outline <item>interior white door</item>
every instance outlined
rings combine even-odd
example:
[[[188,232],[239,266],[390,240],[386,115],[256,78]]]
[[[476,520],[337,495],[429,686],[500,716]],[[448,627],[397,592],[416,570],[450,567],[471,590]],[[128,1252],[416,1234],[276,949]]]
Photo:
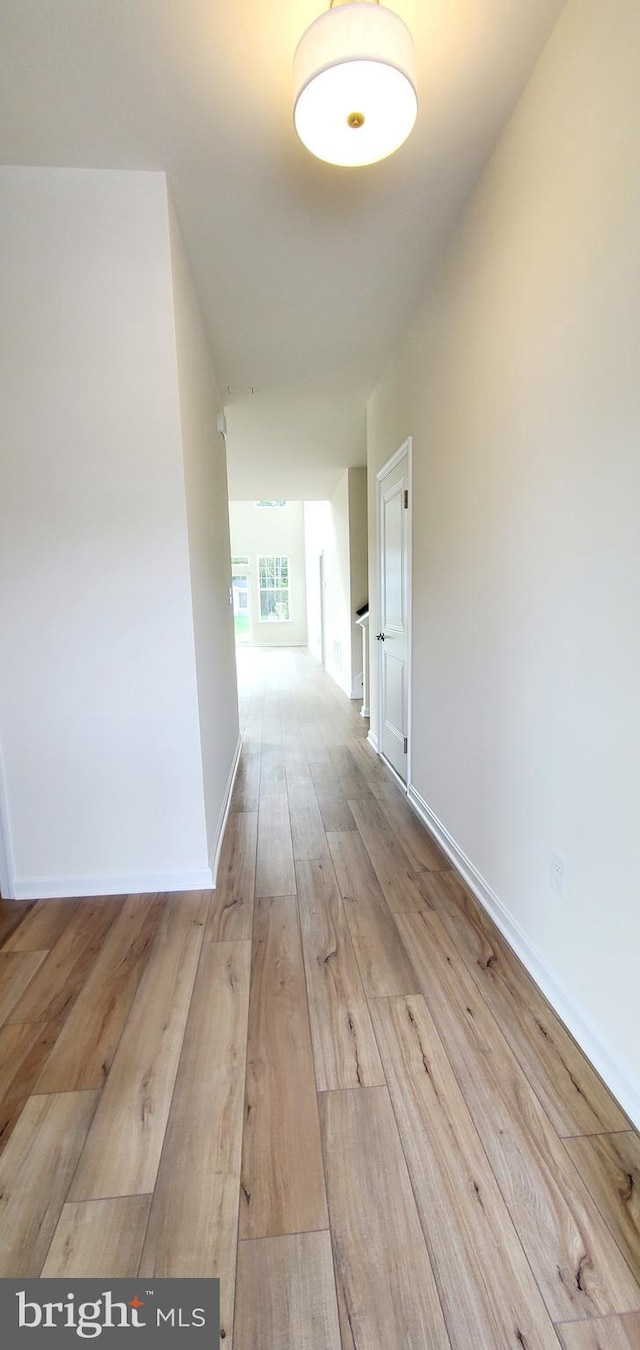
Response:
[[[379,648],[380,747],[382,753],[403,780],[407,781],[409,664],[410,582],[409,477],[409,451],[408,446],[379,477],[380,626],[376,636]]]

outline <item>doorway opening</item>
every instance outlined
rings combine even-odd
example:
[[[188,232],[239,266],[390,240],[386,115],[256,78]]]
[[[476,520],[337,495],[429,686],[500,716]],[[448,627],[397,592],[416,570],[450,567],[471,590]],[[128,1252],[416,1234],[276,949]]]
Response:
[[[235,639],[236,645],[250,645],[252,638],[251,605],[251,577],[248,557],[234,557],[232,561],[232,590]]]

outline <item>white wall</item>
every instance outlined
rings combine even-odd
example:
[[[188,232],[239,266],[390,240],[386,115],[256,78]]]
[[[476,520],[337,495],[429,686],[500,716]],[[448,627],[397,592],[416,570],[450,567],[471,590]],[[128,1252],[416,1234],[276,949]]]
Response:
[[[193,620],[208,849],[211,865],[215,865],[231,776],[240,747],[232,604],[230,595],[231,575],[226,454],[224,442],[217,431],[216,418],[223,405],[197,297],[195,291],[174,211],[170,213],[174,305]]]
[[[326,502],[305,502],[306,563],[309,623],[309,648],[319,660],[321,655],[320,638],[319,557],[324,555],[325,605],[325,665],[329,673],[349,697],[362,698],[362,632],[354,622],[355,611],[367,600],[367,558],[366,469],[346,469],[331,499]]]
[[[250,560],[251,578],[251,621],[252,642],[258,646],[307,646],[307,621],[305,573],[304,508],[302,502],[288,501],[282,508],[257,508],[254,501],[232,501],[229,506],[231,533],[231,551],[233,556],[248,556]],[[257,561],[258,556],[286,555],[289,559],[290,621],[260,621]]]
[[[210,879],[202,770],[165,175],[148,173],[5,169],[0,172],[2,251],[0,262],[1,387],[0,458],[0,624],[3,652],[0,680],[0,742],[18,895],[82,893],[205,885]]]
[[[418,792],[508,911],[504,921],[586,1048],[640,1124],[640,1043],[630,1030],[640,1024],[637,810],[640,799],[640,557],[638,519],[640,500],[640,106],[636,84],[640,55],[640,7],[625,0],[571,0],[463,220],[443,268],[372,398],[369,409],[370,528],[375,539],[375,472],[410,433],[414,438],[414,535],[413,780]],[[550,886],[551,850],[569,860],[566,893],[561,899]]]
[[[332,535],[331,507],[329,501],[306,501],[304,506],[306,587],[307,599],[308,649],[318,661],[322,661],[322,607],[320,595],[321,585],[320,556],[324,555],[325,571],[327,564],[327,552]],[[325,615],[325,633],[331,618]],[[326,612],[326,584],[325,582],[324,599],[324,607]]]
[[[330,500],[331,530],[325,550],[326,668],[347,694],[351,696],[351,606],[350,583],[348,471],[346,470]]]

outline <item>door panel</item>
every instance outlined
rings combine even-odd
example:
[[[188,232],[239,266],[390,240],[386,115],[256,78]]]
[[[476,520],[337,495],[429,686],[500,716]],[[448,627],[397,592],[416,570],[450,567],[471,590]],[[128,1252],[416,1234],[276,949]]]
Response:
[[[384,622],[384,631],[392,629],[401,633],[404,629],[403,580],[402,572],[403,520],[403,490],[402,482],[383,494],[384,528],[385,547],[383,552]]]
[[[384,752],[394,765],[398,762],[400,766],[398,770],[404,778],[404,728],[406,723],[404,691],[405,675],[405,662],[386,650],[386,644],[383,653],[383,694],[384,716],[383,734]]]
[[[408,731],[408,648],[409,542],[407,505],[409,462],[407,450],[399,462],[379,482],[380,561],[380,637],[379,641],[380,703],[380,749],[403,780],[407,780],[407,756],[405,748]]]

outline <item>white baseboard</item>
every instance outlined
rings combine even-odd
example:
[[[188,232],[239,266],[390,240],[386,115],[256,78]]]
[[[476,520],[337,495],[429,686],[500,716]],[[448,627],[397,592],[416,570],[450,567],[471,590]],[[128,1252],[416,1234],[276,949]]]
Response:
[[[423,823],[434,837],[523,964],[568,1030],[635,1126],[640,1129],[640,1086],[630,1079],[611,1048],[606,1045],[585,1012],[568,993],[521,927],[415,788],[410,786],[407,793],[407,800]]]
[[[52,877],[16,878],[13,897],[19,900],[28,900],[132,894],[174,892],[212,889],[213,879],[211,869],[205,868],[199,870],[180,872],[114,874],[86,877]]]
[[[230,810],[232,795],[241,755],[243,739],[240,734],[230,771],[224,798],[221,809],[215,838],[211,853],[210,860],[213,883],[214,890],[217,882],[217,874],[225,831]]]
[[[406,794],[407,792],[407,785],[393,765],[379,749],[378,751],[379,756],[387,770],[397,783],[400,789]]]
[[[369,732],[367,736],[367,740],[372,746],[376,753],[379,754],[379,743],[378,738],[373,730],[370,728]]]

